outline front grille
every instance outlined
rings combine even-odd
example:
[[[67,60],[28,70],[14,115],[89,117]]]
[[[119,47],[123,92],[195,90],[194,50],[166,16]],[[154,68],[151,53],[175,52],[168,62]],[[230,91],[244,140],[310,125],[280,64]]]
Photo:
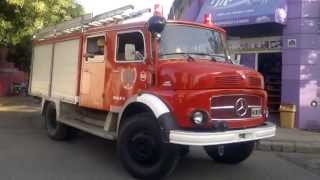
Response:
[[[216,77],[215,80],[218,85],[223,86],[236,86],[240,85],[243,80],[240,76],[227,76],[225,77]]]
[[[231,75],[227,75],[225,76],[220,76],[215,78],[216,85],[219,87],[224,88],[237,87],[245,85],[247,85],[252,88],[261,88],[262,86],[262,81],[259,77],[249,76],[248,77],[244,79],[240,76]]]
[[[261,79],[256,77],[250,77],[248,78],[249,86],[256,87],[261,87],[262,85]]]
[[[252,95],[229,95],[225,96],[220,96],[212,97],[211,100],[211,117],[215,120],[221,120],[225,119],[226,120],[239,119],[250,118],[252,113],[251,110],[256,107],[261,107],[262,101],[261,97]],[[238,100],[242,98],[246,100],[248,108],[246,113],[244,116],[240,117],[239,116],[236,112],[235,108],[237,100]]]

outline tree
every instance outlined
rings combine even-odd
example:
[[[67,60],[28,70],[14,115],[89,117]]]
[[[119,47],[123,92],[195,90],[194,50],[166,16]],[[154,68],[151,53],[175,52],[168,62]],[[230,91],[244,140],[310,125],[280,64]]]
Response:
[[[73,0],[2,0],[0,3],[0,46],[6,46],[15,45],[21,42],[24,38],[29,37],[38,30],[46,26],[53,24],[76,17],[84,13],[82,6],[78,4]]]
[[[31,58],[31,52],[32,46],[31,41],[33,33],[34,34],[39,30],[43,28],[63,21],[68,20],[81,15],[84,13],[83,7],[74,0],[0,0],[0,47],[9,47],[10,51],[9,56],[10,56],[9,60],[13,61],[19,68],[26,71],[28,70]]]

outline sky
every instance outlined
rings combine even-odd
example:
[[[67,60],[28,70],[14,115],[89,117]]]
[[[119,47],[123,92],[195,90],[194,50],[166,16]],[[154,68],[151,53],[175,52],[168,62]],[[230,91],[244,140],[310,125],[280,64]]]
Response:
[[[153,11],[154,4],[158,4],[157,3],[161,4],[164,8],[164,14],[166,18],[170,10],[172,4],[174,0],[75,0],[83,6],[87,14],[88,13],[92,13],[95,15],[124,6],[129,4],[134,5],[135,9],[136,10],[140,10],[146,8],[151,8]],[[145,17],[147,20],[147,14],[146,16],[139,18],[139,20],[143,20]]]

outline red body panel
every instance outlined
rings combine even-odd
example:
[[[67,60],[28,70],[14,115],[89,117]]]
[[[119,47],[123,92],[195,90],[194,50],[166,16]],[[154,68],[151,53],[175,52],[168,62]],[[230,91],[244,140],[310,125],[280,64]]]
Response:
[[[262,80],[260,84],[254,84],[247,81],[253,78],[262,79],[262,76],[255,71],[244,67],[227,64],[217,63],[212,61],[206,60],[201,60],[189,62],[185,60],[178,60],[162,61],[159,66],[159,83],[160,87],[167,88],[164,83],[169,81],[173,83],[171,89],[178,90],[185,90],[218,89],[245,89],[250,88],[259,89],[263,88]]]

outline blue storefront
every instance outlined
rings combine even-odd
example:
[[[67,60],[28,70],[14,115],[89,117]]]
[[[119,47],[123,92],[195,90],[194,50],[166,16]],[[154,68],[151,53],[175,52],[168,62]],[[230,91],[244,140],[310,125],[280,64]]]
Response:
[[[304,129],[320,129],[320,85],[320,1],[300,0],[190,0],[176,0],[172,6],[170,17],[183,20],[202,22],[205,14],[212,14],[213,22],[225,28],[228,34],[229,46],[233,53],[233,58],[241,64],[260,71],[265,77],[266,85],[266,89],[269,94],[269,106],[271,111],[277,115],[279,105],[286,103],[297,105],[296,122],[296,127]]]

